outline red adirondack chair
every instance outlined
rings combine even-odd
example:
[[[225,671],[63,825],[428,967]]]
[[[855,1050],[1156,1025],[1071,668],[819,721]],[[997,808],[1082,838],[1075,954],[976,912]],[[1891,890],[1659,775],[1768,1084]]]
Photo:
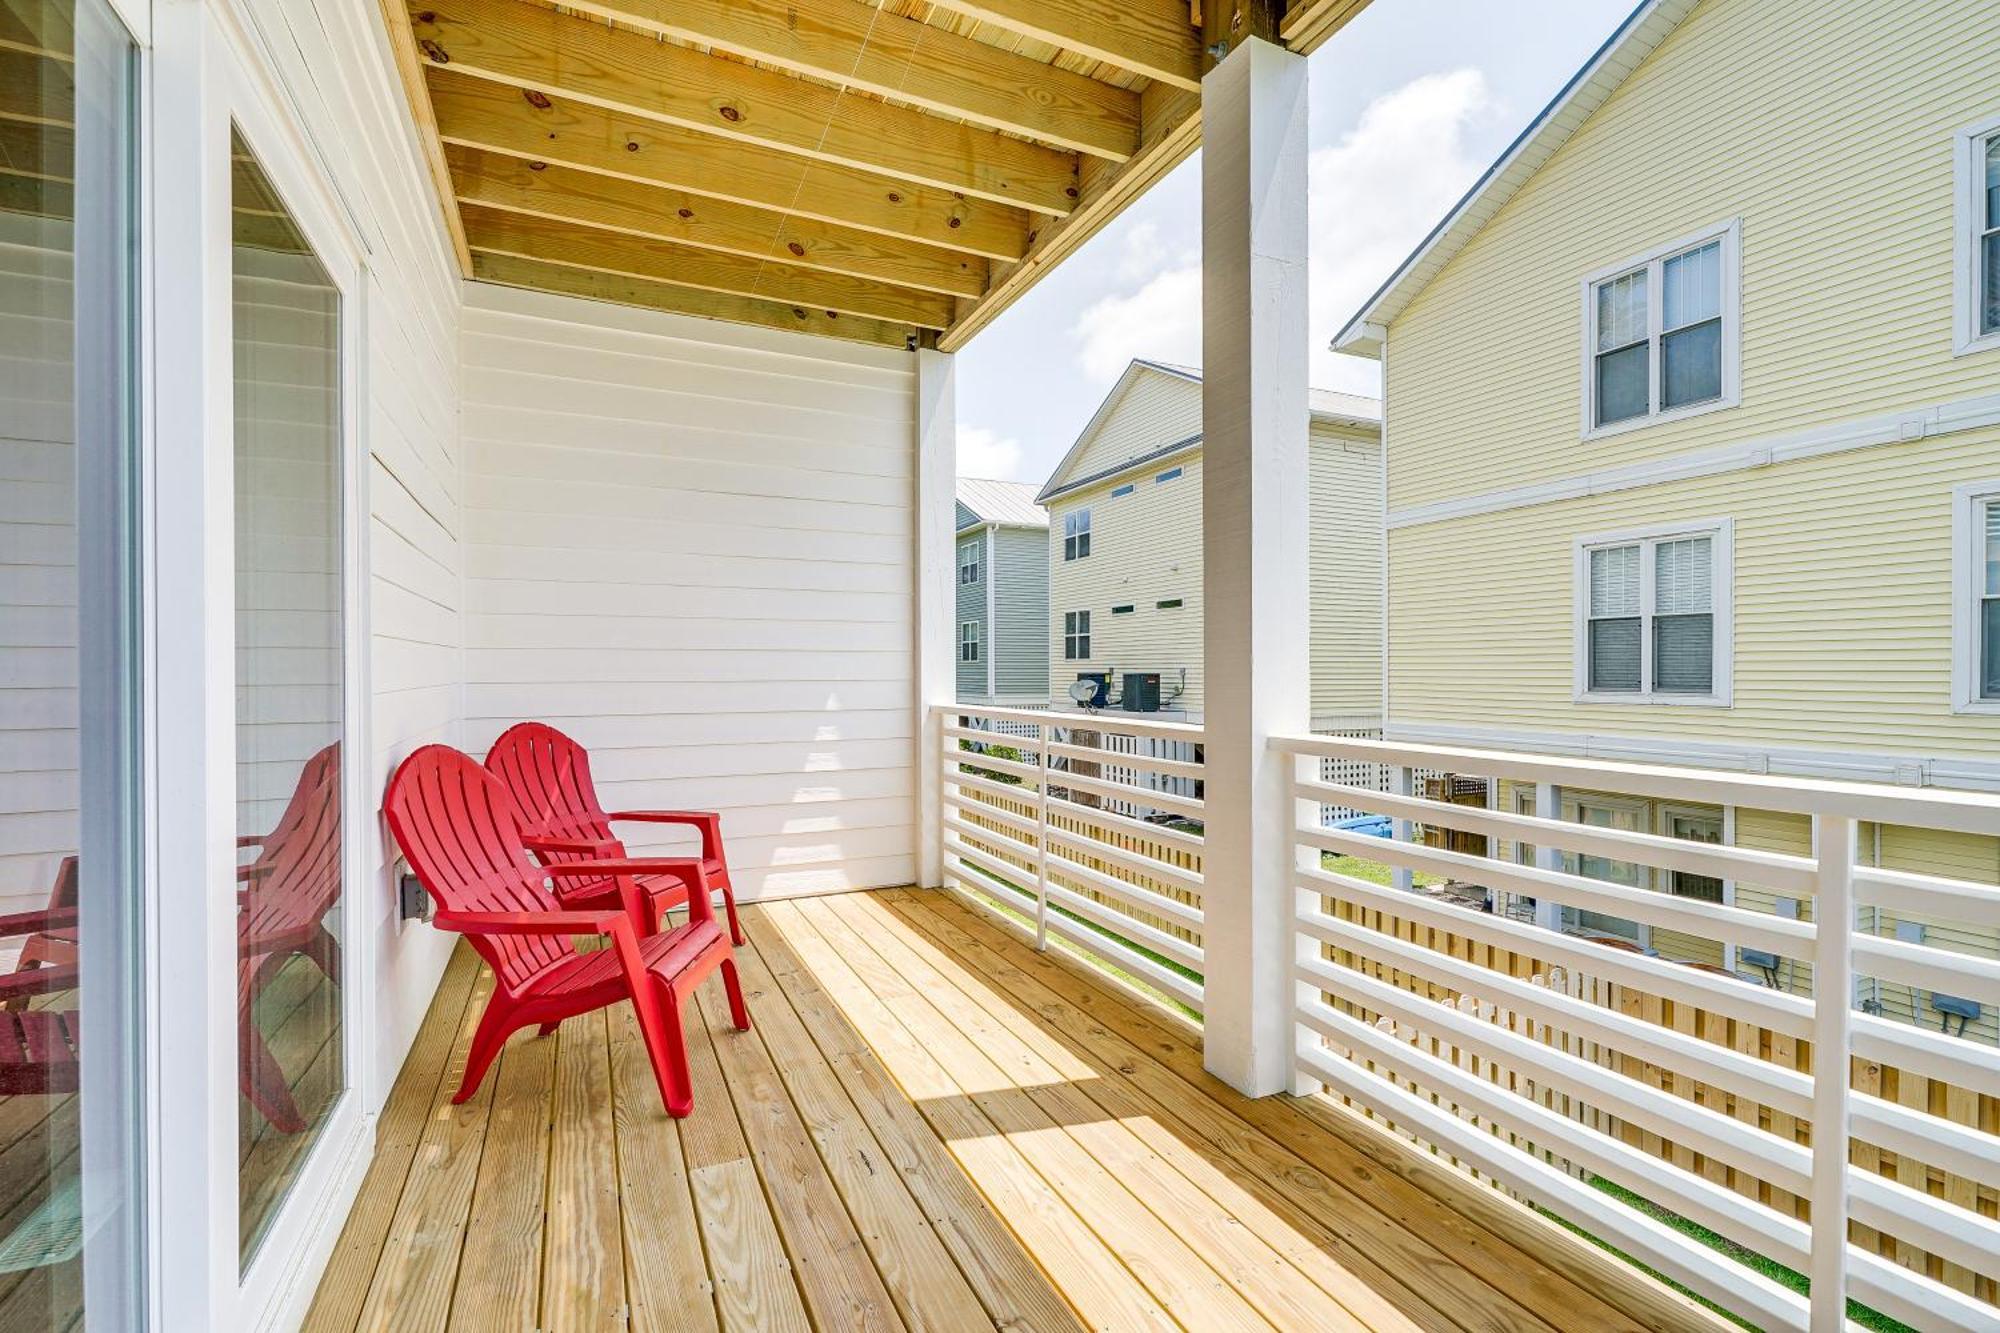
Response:
[[[28,1009],[33,996],[72,990],[77,986],[76,937],[76,856],[62,858],[48,907],[0,916],[0,939],[28,936],[15,971],[0,977],[0,1095],[71,1094],[78,1090],[77,1017],[75,1009]]]
[[[599,856],[624,857],[627,849],[611,829],[614,821],[688,825],[700,830],[702,867],[711,888],[721,889],[733,943],[740,946],[746,941],[738,919],[717,813],[661,810],[605,813],[595,791],[586,749],[562,732],[541,722],[522,722],[505,731],[489,751],[485,767],[502,781],[519,808],[530,848],[545,865]],[[616,907],[616,889],[607,879],[594,882],[558,883],[558,894],[568,906]],[[681,879],[642,875],[638,881],[661,915],[687,901],[687,886]]]
[[[434,925],[464,934],[495,974],[497,984],[472,1040],[464,1080],[453,1101],[469,1099],[510,1034],[532,1023],[548,1034],[564,1019],[631,1000],[667,1112],[678,1119],[693,1108],[680,1011],[684,1000],[708,974],[720,967],[736,1027],[751,1027],[728,937],[717,925],[702,862],[695,858],[573,859],[541,867],[531,859],[512,799],[500,781],[469,757],[447,746],[429,745],[414,752],[398,768],[389,785],[383,811],[401,852],[437,905]],[[648,933],[658,918],[636,880],[641,876],[685,877],[693,883],[687,923],[662,933]],[[620,902],[617,907],[575,910],[546,886],[548,879],[612,884]],[[572,939],[586,935],[609,937],[611,948],[580,954]]]

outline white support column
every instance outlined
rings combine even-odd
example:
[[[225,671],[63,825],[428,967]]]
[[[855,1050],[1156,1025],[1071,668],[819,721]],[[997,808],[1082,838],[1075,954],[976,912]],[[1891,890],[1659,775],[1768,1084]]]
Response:
[[[1414,777],[1412,768],[1407,765],[1398,765],[1391,768],[1391,795],[1407,798],[1414,795]],[[1414,887],[1414,873],[1406,866],[1392,864],[1392,887],[1399,891],[1410,892]],[[1397,818],[1392,821],[1392,841],[1400,843],[1411,842],[1414,832],[1414,822],[1406,818]]]
[[[1560,786],[1547,782],[1539,782],[1536,787],[1535,813],[1538,818],[1554,821],[1561,819],[1562,800]],[[1535,923],[1545,929],[1558,930],[1561,926],[1561,905],[1544,895],[1536,901]],[[1541,842],[1535,849],[1535,863],[1539,869],[1558,871],[1563,869],[1561,848]]]
[[[943,884],[942,843],[942,731],[933,708],[954,701],[956,652],[954,539],[955,521],[955,364],[952,355],[924,347],[916,351],[915,498],[914,549],[912,553],[914,613],[913,671],[917,776],[914,818],[916,822],[916,880],[921,887],[937,887]]]
[[[1854,978],[1851,950],[1856,823],[1851,817],[1822,815],[1813,820],[1819,885],[1813,908],[1815,930],[1814,971],[1812,1165],[1810,1284],[1812,1333],[1837,1333],[1846,1327],[1851,1038]]]
[[[1289,761],[1268,748],[1272,734],[1310,730],[1307,429],[1307,69],[1305,59],[1257,38],[1237,45],[1204,79],[1203,230],[1203,386],[1206,729],[1205,1063],[1208,1070],[1250,1096],[1271,1094],[1289,1086],[1293,1060],[1294,856]]]

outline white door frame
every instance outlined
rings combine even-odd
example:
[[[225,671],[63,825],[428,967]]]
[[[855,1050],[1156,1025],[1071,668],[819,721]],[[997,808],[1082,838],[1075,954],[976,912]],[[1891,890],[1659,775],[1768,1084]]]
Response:
[[[373,757],[368,731],[365,393],[367,251],[275,80],[260,39],[231,5],[193,0],[162,0],[153,16],[147,171],[156,185],[144,238],[154,363],[147,575],[154,670],[150,680],[151,795],[155,856],[148,956],[153,1102],[149,1109],[149,1293],[153,1328],[259,1328],[297,1324],[359,1184],[374,1141],[367,1086],[373,1065],[373,938],[365,850],[373,803],[362,787]],[[240,130],[340,293],[343,621],[343,1088],[248,1269],[239,1271],[236,947],[234,465],[230,135]]]

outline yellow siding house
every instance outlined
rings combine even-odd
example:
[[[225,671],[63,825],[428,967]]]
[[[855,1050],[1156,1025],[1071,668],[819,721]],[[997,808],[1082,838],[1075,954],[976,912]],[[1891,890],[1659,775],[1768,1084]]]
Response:
[[[1337,348],[1382,359],[1387,387],[1388,733],[1393,737],[1711,765],[1742,770],[2000,789],[2000,5],[1978,0],[1656,0],[1642,6],[1338,337]],[[1565,817],[1659,833],[1805,851],[1808,827],[1754,811],[1664,806],[1565,791]],[[1861,855],[1880,864],[2000,883],[2000,843],[1864,827]],[[1802,989],[1804,969],[1613,921],[1564,922]],[[1993,926],[1882,917],[1860,927],[1989,955],[2000,954]],[[1934,1026],[1954,1023],[1948,998],[1864,980],[1860,1002]],[[1678,876],[1650,887],[1790,913],[1799,905],[1752,889]],[[1645,871],[1582,859],[1585,873],[1643,880]],[[1990,1008],[1966,1023],[1969,1038],[1996,1039]],[[1537,794],[1507,789],[1497,799],[1528,810]]]
[[[1199,370],[1135,359],[1119,379],[1037,497],[1049,509],[1050,677],[1054,703],[1068,706],[1070,685],[1085,674],[1108,673],[1111,697],[1122,698],[1127,672],[1160,675],[1160,713],[1169,719],[1201,720],[1203,703],[1203,578],[1201,468],[1202,394]],[[1381,528],[1383,508],[1379,402],[1315,389],[1311,399],[1312,704],[1315,730],[1377,733],[1381,714]]]

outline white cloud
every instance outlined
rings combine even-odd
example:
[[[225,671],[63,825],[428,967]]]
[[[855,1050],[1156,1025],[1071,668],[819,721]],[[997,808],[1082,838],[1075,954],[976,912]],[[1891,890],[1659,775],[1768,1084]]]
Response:
[[[1468,128],[1495,108],[1484,74],[1469,68],[1419,78],[1369,103],[1352,131],[1310,155],[1311,382],[1319,387],[1379,393],[1377,367],[1327,350],[1331,338],[1474,180],[1481,166],[1468,149]],[[1150,219],[1131,228],[1113,271],[1120,288],[1083,309],[1071,331],[1084,373],[1098,383],[1109,383],[1135,355],[1198,365],[1201,359],[1201,278],[1198,249],[1175,247]]]
[[[1363,112],[1357,125],[1335,144],[1314,151],[1310,157],[1311,223],[1311,383],[1327,388],[1379,393],[1377,367],[1328,351],[1331,338],[1468,188],[1483,165],[1467,150],[1468,128],[1496,109],[1483,73],[1468,68],[1421,77],[1375,100]]]
[[[957,460],[957,475],[970,478],[1005,480],[1032,480],[1018,475],[1024,452],[1018,441],[982,427],[973,426],[960,422],[956,436]]]

